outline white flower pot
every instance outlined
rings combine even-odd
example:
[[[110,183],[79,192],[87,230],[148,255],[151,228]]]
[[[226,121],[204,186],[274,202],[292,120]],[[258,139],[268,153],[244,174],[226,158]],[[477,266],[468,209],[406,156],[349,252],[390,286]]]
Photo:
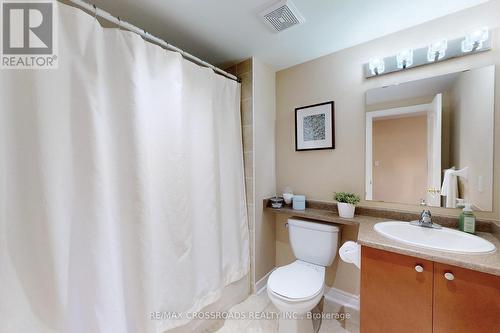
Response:
[[[345,218],[353,218],[354,216],[355,209],[355,205],[347,203],[343,203],[339,202],[337,204],[339,216]]]

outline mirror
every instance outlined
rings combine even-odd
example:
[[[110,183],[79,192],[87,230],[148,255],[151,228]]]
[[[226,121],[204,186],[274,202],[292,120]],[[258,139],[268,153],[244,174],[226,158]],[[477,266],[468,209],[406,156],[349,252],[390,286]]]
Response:
[[[494,90],[495,66],[486,67],[460,72],[373,89],[366,92],[366,200],[411,204],[425,204],[429,206],[451,208],[459,208],[469,202],[476,211],[492,211],[493,179],[494,107]]]

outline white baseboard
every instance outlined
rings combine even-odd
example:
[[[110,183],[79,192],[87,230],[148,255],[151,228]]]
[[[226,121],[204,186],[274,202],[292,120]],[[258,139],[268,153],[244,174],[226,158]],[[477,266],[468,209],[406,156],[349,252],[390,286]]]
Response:
[[[350,319],[346,321],[345,325],[345,329],[350,332],[359,332],[360,316],[360,300],[358,295],[354,295],[336,288],[330,288],[326,287],[324,294],[325,300],[332,306],[334,311],[349,313],[351,315]]]
[[[264,292],[265,292],[267,285],[267,281],[270,275],[274,270],[276,268],[274,268],[270,271],[263,277],[258,281],[257,282],[255,286],[256,294],[260,294]]]
[[[360,305],[360,301],[358,295],[351,294],[336,288],[330,288],[326,287],[324,295],[328,301],[359,311]]]

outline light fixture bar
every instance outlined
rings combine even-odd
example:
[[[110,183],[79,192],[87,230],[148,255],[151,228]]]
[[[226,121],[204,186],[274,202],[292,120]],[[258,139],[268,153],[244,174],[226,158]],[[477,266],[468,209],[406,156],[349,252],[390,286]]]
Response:
[[[396,54],[397,64],[398,68],[403,69],[405,69],[412,66],[413,64],[413,49],[405,49],[400,51],[399,51],[397,55]]]
[[[478,53],[491,50],[491,34],[487,28],[483,28],[480,33],[474,32],[466,36],[450,40],[441,40],[432,42],[427,46],[421,48],[413,49],[410,56],[410,49],[402,50],[395,55],[379,59],[384,65],[384,71],[373,71],[374,67],[373,60],[370,68],[370,62],[364,64],[365,77],[368,78],[384,75],[395,72],[406,70],[417,67],[440,62],[450,59]],[[446,46],[442,45],[444,41],[446,41]],[[437,45],[436,42],[440,42],[441,45]],[[432,59],[428,58],[432,55]]]

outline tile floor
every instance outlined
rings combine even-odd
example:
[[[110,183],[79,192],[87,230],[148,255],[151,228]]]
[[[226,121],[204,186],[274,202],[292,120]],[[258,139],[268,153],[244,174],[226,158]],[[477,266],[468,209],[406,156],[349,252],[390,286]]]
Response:
[[[234,317],[243,315],[247,318],[241,319],[226,319],[222,327],[216,333],[274,333],[278,332],[278,321],[275,314],[279,312],[264,292],[259,295],[251,295],[243,302],[232,307],[229,311],[230,315],[234,314]],[[323,319],[319,332],[320,333],[358,333],[359,329],[357,324],[347,320]],[[325,301],[323,313],[334,313],[341,312],[335,304]],[[250,313],[256,313],[260,316],[266,318],[256,319],[249,319]]]

